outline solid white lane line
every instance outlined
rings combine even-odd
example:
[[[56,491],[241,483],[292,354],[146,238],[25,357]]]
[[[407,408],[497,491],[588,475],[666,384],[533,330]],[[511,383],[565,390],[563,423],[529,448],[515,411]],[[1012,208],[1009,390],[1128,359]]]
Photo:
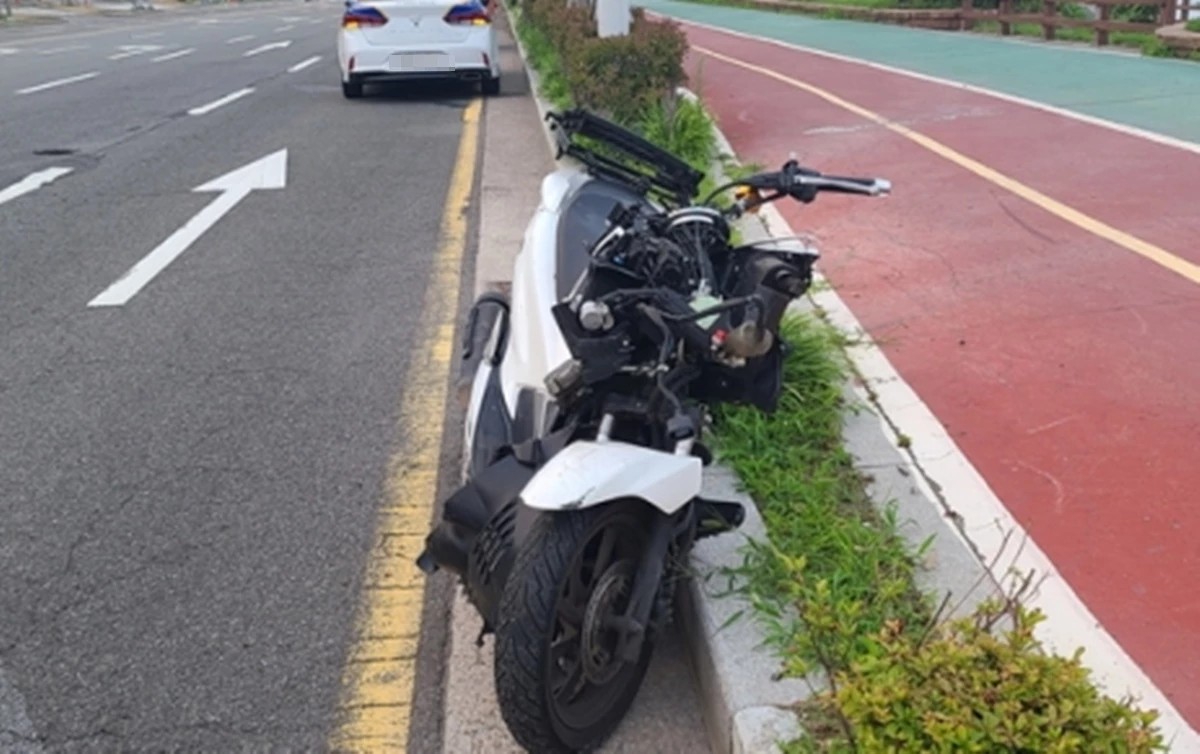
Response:
[[[99,75],[98,71],[91,72],[71,77],[52,81],[18,90],[17,89],[16,94],[21,95],[34,93],[90,79]]]
[[[36,190],[41,187],[49,184],[61,177],[71,173],[74,169],[63,167],[53,167],[33,173],[20,181],[0,191],[0,205]]]
[[[187,112],[191,115],[203,115],[254,92],[254,88],[248,87],[232,93],[212,102],[202,106],[194,108]]]
[[[152,62],[163,62],[185,56],[195,52],[195,48],[189,48],[152,58]]]
[[[254,39],[256,35],[241,35],[227,40],[226,44],[233,44]]]
[[[287,72],[294,73],[305,69],[320,61],[322,56],[316,55],[287,68]]]

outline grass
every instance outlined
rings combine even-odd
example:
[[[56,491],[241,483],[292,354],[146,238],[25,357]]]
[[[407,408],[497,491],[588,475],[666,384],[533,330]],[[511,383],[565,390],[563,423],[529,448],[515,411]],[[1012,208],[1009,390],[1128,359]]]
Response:
[[[894,509],[879,510],[867,496],[865,481],[842,443],[842,417],[847,408],[843,395],[846,373],[842,336],[819,318],[787,318],[782,335],[791,348],[785,363],[783,392],[777,413],[769,417],[752,408],[723,407],[717,411],[717,448],[721,459],[733,468],[759,506],[769,533],[769,544],[750,545],[745,564],[738,572],[746,593],[764,621],[770,643],[780,652],[786,675],[803,676],[817,668],[832,673],[842,670],[869,648],[867,641],[891,621],[915,629],[926,626],[932,613],[930,602],[913,585],[918,554],[898,534]]]
[[[1200,33],[1200,19],[1194,19],[1188,21],[1185,25],[1185,29],[1191,32]]]
[[[566,109],[572,107],[573,103],[569,87],[558,56],[550,40],[543,31],[529,21],[516,7],[508,5],[508,13],[513,22],[514,32],[518,34],[525,49],[529,64],[538,73],[540,80],[540,93],[550,104],[559,109]]]
[[[1109,40],[1110,45],[1142,49],[1157,39],[1153,33],[1115,31],[1110,33]],[[1084,28],[1064,28],[1057,28],[1055,40],[1092,43],[1095,39],[1095,31]],[[1011,24],[1011,33],[1017,36],[1043,38],[1043,29],[1040,24],[1026,23]],[[1001,30],[1000,23],[995,21],[982,21],[976,23],[971,30],[980,33],[999,34]]]

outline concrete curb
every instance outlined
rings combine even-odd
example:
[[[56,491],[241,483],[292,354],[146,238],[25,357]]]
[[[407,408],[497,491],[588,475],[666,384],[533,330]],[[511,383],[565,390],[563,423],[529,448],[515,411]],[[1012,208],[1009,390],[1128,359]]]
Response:
[[[766,645],[766,633],[752,617],[752,605],[731,590],[724,572],[742,565],[744,544],[767,539],[765,525],[754,501],[743,492],[734,471],[716,463],[706,471],[705,494],[719,499],[736,500],[746,506],[746,520],[738,532],[698,542],[693,553],[693,575],[680,595],[679,618],[699,682],[710,746],[719,754],[758,754],[780,750],[779,744],[804,735],[794,709],[826,686],[818,675],[802,679],[779,679],[780,660]],[[852,410],[847,412],[843,435],[857,466],[874,479],[869,492],[878,505],[894,505],[903,524],[901,533],[914,548],[934,533],[935,538],[918,585],[927,590],[958,595],[956,613],[963,614],[999,588],[956,529],[941,514],[937,501],[916,482],[920,473],[898,443],[899,438],[884,415],[876,409],[866,388],[849,383],[844,390]],[[746,240],[795,235],[775,209],[769,206],[759,217],[745,219],[739,226]],[[847,308],[830,288],[796,304],[798,311],[826,310],[835,325],[848,332]],[[514,38],[530,79],[533,97],[552,153],[556,150],[544,117],[551,107],[540,95],[540,78],[528,63],[527,50],[514,32]],[[719,129],[715,129],[720,153],[736,160],[734,150]]]

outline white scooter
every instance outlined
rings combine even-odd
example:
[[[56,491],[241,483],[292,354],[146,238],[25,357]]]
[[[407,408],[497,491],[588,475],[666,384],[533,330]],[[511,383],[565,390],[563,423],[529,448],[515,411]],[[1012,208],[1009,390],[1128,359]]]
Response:
[[[810,202],[821,191],[877,195],[891,190],[884,180],[825,177],[789,162],[782,171],[758,174],[717,190],[710,199],[739,188],[738,200],[725,209],[694,201],[703,176],[680,160],[624,129],[581,110],[550,115],[562,155],[576,158],[587,170],[561,168],[544,178],[539,205],[515,263],[511,297],[486,293],[473,306],[465,334],[464,366],[473,373],[465,426],[468,481],[449,498],[418,562],[428,574],[443,567],[459,575],[488,632],[496,633],[495,677],[501,713],[517,741],[532,752],[586,751],[600,744],[620,722],[640,687],[655,639],[670,616],[676,586],[694,539],[737,527],[744,516],[740,504],[701,498],[702,469],[712,458],[701,441],[708,405],[736,401],[772,411],[779,395],[783,352],[777,329],[788,303],[808,290],[815,251],[785,240],[731,248],[729,220],[784,195]]]

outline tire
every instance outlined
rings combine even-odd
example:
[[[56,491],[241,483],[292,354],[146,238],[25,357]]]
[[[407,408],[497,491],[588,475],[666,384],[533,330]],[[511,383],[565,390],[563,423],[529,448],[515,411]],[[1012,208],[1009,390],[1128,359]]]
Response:
[[[501,88],[501,78],[498,76],[483,79],[481,86],[482,93],[487,96],[495,96],[499,95]]]
[[[518,554],[500,604],[495,651],[495,681],[501,714],[512,735],[526,750],[539,753],[590,751],[602,744],[622,720],[640,688],[652,651],[652,634],[649,629],[637,663],[608,662],[597,669],[593,658],[592,675],[601,677],[603,683],[593,683],[584,654],[584,634],[589,633],[587,616],[607,613],[592,606],[608,595],[621,595],[621,587],[611,587],[615,580],[595,573],[601,549],[608,546],[612,557],[599,569],[626,581],[623,596],[614,597],[613,607],[618,611],[628,599],[628,581],[636,570],[636,557],[646,544],[648,508],[640,501],[622,501],[579,511],[543,514],[533,525]],[[557,662],[551,645],[569,626],[568,611],[582,616],[573,638],[561,643]],[[571,574],[579,573],[583,591],[568,589]],[[579,613],[580,594],[587,594],[587,609]],[[564,670],[574,653],[576,670]],[[591,574],[579,567],[591,563]],[[606,643],[599,637],[593,647]],[[601,582],[611,586],[598,591]],[[606,532],[612,544],[605,544]]]
[[[363,97],[363,82],[359,79],[352,76],[348,81],[342,81],[342,90],[343,96],[347,99],[357,99]]]

